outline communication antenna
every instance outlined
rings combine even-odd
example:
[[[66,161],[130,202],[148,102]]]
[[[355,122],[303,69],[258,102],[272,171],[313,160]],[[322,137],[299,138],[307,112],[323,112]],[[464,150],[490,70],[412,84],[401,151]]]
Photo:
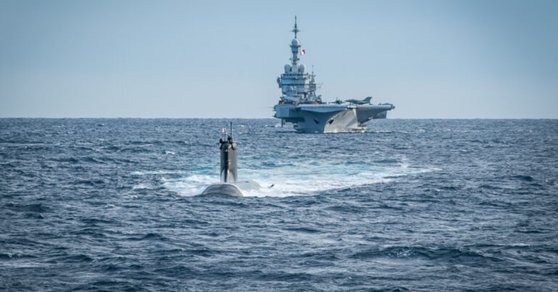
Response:
[[[298,29],[297,22],[297,18],[295,15],[295,22],[294,27],[292,31],[294,34],[295,40],[297,37],[297,33],[301,31]]]

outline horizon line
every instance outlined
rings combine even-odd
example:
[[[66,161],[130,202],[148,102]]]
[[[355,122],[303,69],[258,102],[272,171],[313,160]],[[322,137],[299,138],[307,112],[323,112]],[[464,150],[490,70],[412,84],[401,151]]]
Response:
[[[147,119],[145,120],[152,119],[152,120],[159,119],[188,119],[197,120],[201,119],[214,120],[233,119],[248,120],[257,120],[278,119],[273,117],[246,118],[242,117],[130,117],[61,117],[45,117],[37,116],[21,117],[13,116],[11,117],[0,117],[0,119],[70,119]],[[469,117],[465,118],[449,117],[407,117],[409,118],[402,117],[398,118],[377,119],[378,120],[556,120],[558,117],[517,117],[513,118],[505,117]]]

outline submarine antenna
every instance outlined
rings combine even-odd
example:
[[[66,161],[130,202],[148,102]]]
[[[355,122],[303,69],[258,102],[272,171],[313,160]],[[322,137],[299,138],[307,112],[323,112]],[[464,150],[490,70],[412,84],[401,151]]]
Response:
[[[232,124],[234,123],[230,122],[230,137],[234,136],[233,135],[233,129]]]

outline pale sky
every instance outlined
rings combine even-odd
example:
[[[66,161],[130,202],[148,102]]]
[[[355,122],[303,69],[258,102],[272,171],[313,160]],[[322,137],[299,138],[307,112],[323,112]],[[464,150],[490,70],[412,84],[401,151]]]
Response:
[[[388,114],[392,118],[558,118],[558,1],[471,0],[409,1],[398,0],[374,1],[158,1],[0,0],[0,117],[158,117],[179,118],[208,117],[269,118],[280,94],[275,80],[289,61],[293,19],[297,14],[301,31],[299,39],[306,52],[301,61],[309,68],[314,67],[318,83],[322,85],[318,92],[326,100],[373,97],[375,102],[391,102],[397,107]]]

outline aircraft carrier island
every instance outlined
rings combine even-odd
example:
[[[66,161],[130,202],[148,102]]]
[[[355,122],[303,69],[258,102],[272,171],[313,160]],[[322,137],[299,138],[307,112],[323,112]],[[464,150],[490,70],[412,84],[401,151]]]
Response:
[[[315,94],[317,88],[314,72],[308,74],[305,67],[300,61],[299,55],[304,54],[297,36],[299,31],[296,18],[293,30],[294,37],[290,45],[292,55],[290,64],[284,65],[284,72],[277,79],[278,85],[282,92],[279,102],[274,106],[275,118],[281,119],[282,126],[285,122],[293,123],[295,131],[303,133],[328,133],[351,132],[361,132],[366,130],[366,123],[373,119],[381,119],[386,118],[387,112],[395,108],[392,104],[387,103],[379,104],[371,104],[371,96],[361,100],[354,99],[338,100],[331,102],[323,102],[320,95]]]

